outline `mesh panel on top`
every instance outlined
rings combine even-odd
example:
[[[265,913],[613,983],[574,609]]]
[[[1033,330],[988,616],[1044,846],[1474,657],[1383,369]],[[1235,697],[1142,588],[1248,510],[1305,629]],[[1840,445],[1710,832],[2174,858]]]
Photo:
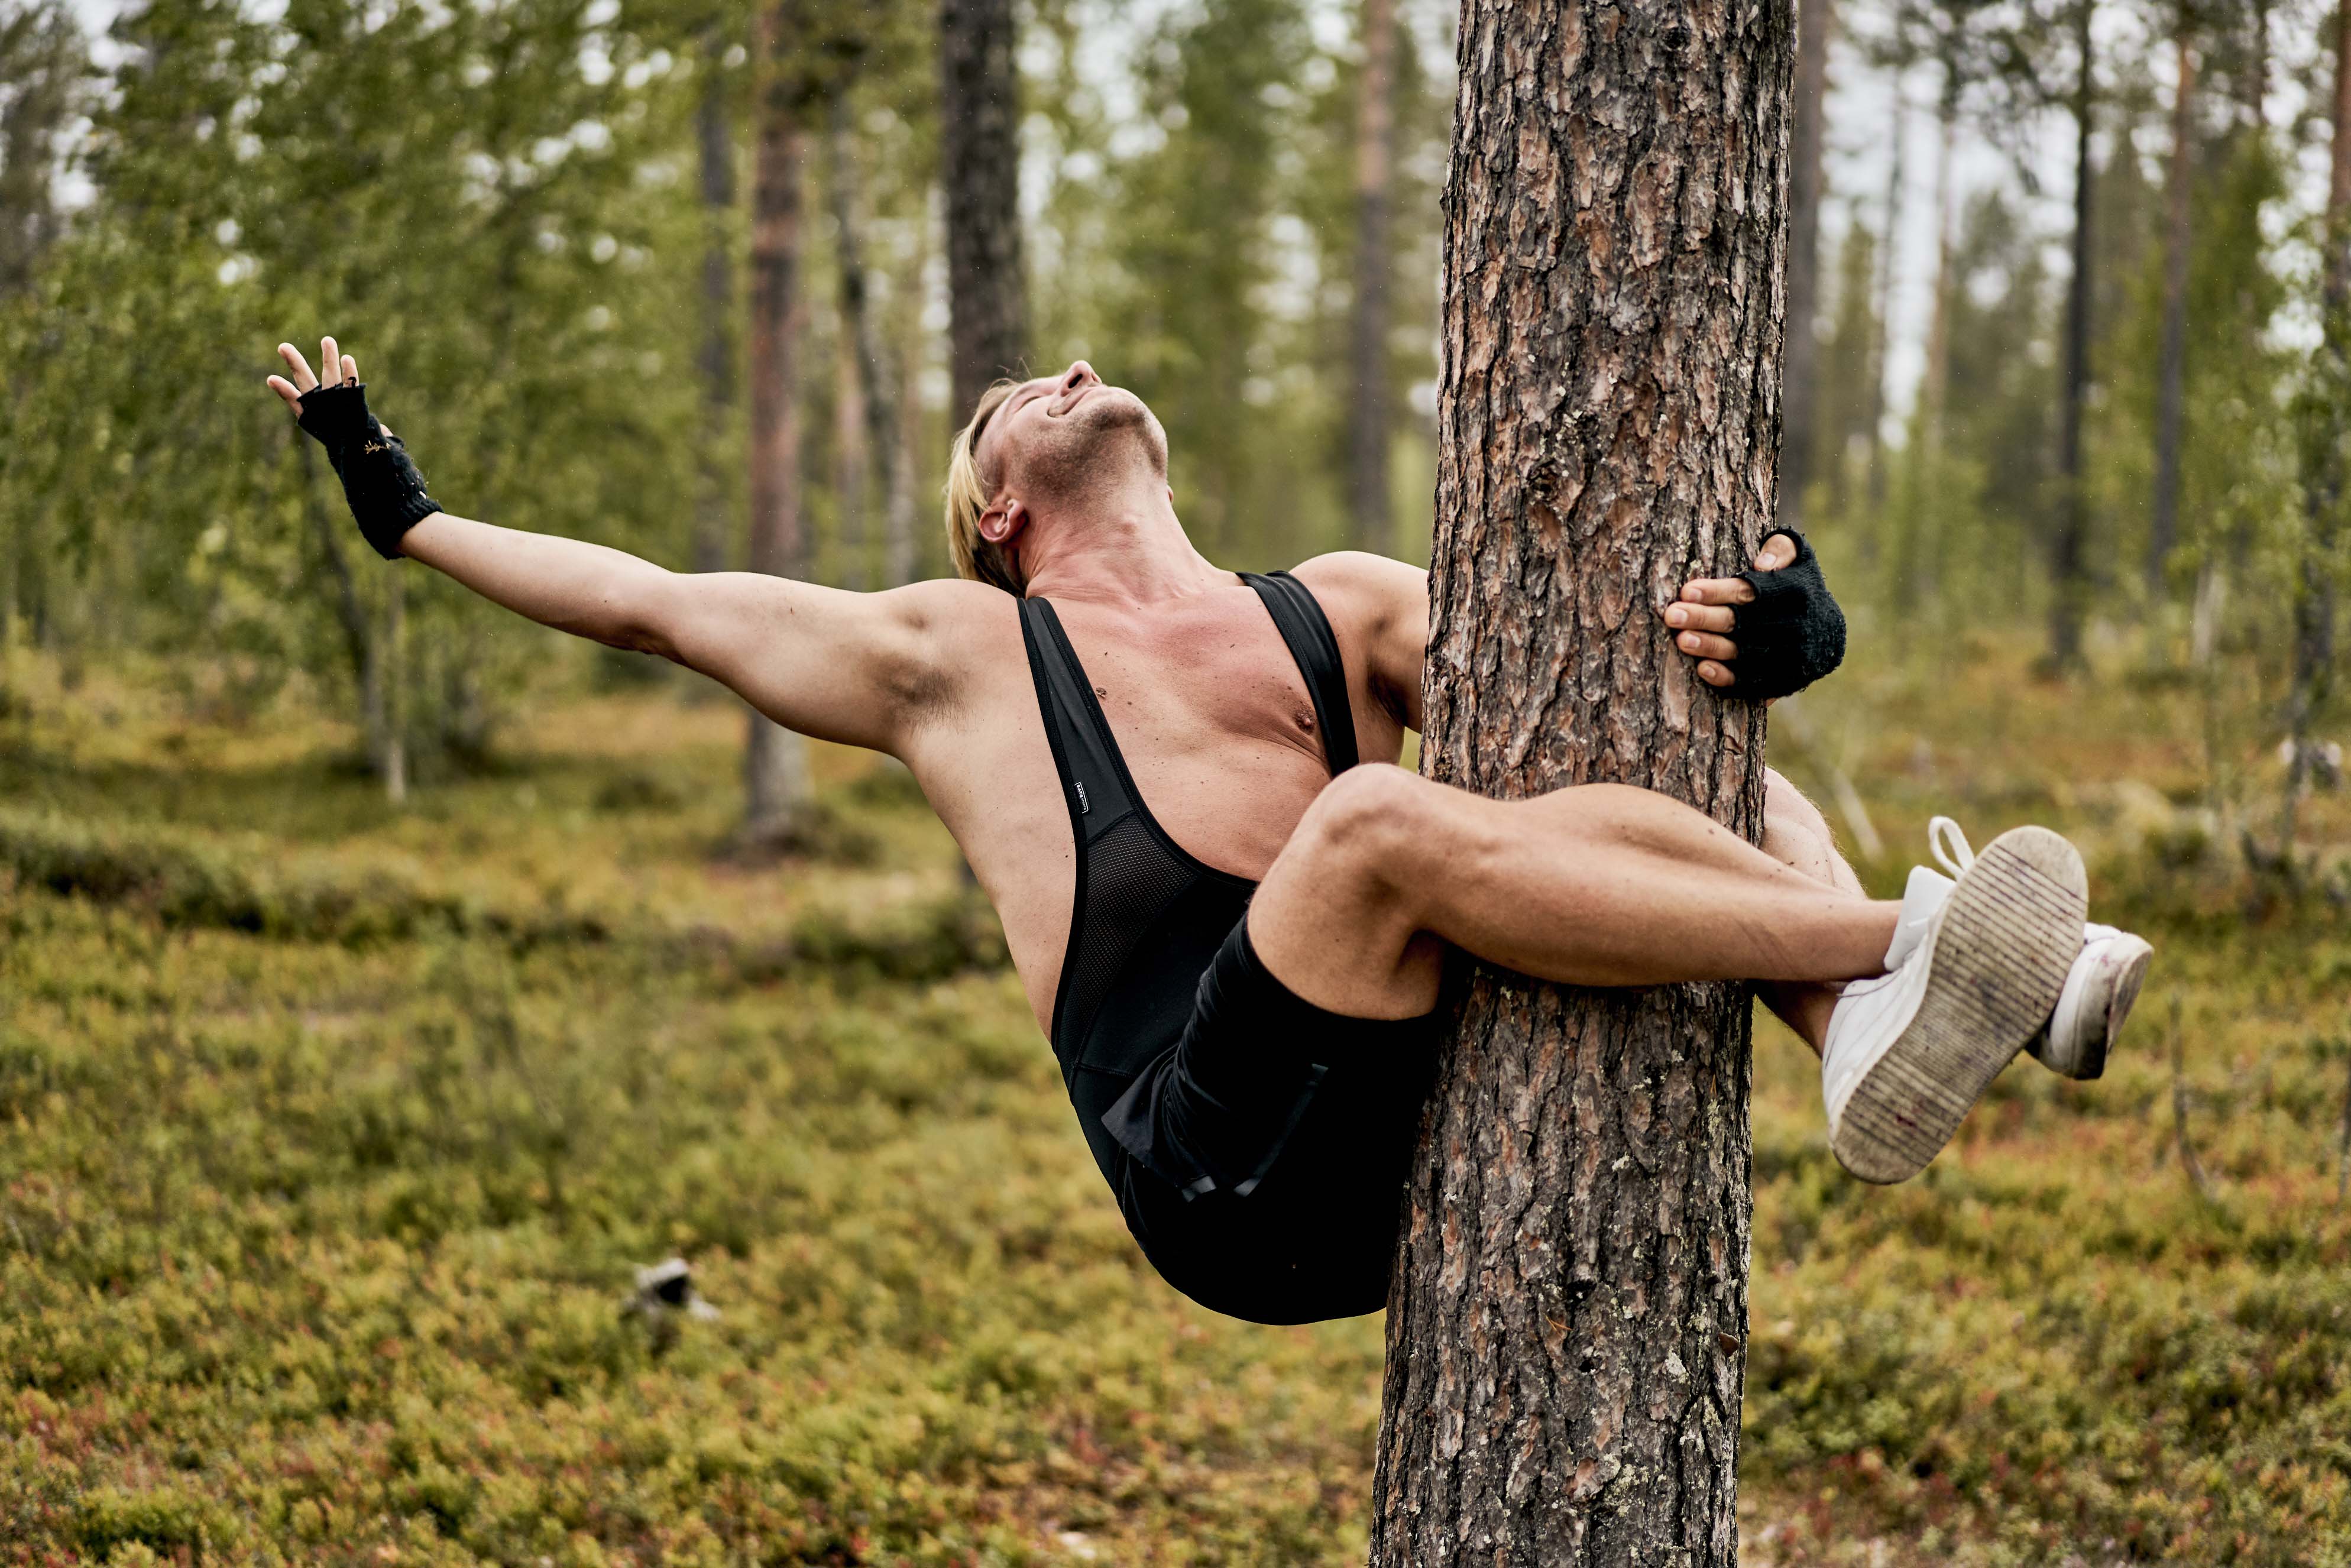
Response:
[[[1061,1040],[1079,1050],[1097,1009],[1117,979],[1136,946],[1193,880],[1193,873],[1162,846],[1139,816],[1131,813],[1112,826],[1090,846],[1078,939],[1066,957],[1068,978],[1063,1002]]]

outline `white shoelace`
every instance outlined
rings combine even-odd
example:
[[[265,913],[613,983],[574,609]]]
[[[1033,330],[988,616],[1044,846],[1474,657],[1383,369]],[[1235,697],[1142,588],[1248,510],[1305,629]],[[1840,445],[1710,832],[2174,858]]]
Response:
[[[1943,815],[1931,818],[1928,830],[1930,847],[1936,859],[1949,875],[1957,879],[1971,865],[1974,856],[1964,832],[1954,820]]]

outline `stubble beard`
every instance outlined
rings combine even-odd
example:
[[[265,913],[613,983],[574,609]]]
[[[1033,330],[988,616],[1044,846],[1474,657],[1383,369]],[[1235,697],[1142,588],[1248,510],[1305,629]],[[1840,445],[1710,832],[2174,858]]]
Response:
[[[1167,449],[1165,430],[1143,401],[1123,389],[1103,388],[1090,394],[1066,415],[1049,423],[1023,455],[1019,482],[1034,505],[1044,503],[1069,506],[1108,495],[1141,476],[1164,485],[1166,470]]]

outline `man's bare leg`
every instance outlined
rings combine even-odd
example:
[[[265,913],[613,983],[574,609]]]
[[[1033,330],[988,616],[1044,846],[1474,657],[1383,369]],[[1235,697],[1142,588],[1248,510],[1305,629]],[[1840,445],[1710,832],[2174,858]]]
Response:
[[[1856,896],[1865,895],[1860,880],[1836,849],[1832,829],[1816,807],[1775,770],[1767,769],[1764,827],[1761,847],[1767,855],[1823,883]],[[1774,981],[1758,985],[1757,993],[1768,1007],[1818,1053],[1825,1039],[1828,1021],[1839,994],[1839,987],[1827,983]]]
[[[1525,801],[1496,801],[1377,764],[1344,773],[1322,793],[1262,883],[1249,914],[1249,936],[1269,967],[1304,999],[1340,1014],[1380,1018],[1413,1017],[1435,1006],[1447,943],[1539,978],[1593,986],[1645,986],[1698,980],[1836,981],[1879,974],[1900,907],[1803,873],[1746,842],[1698,811],[1653,791],[1610,784],[1573,788]]]

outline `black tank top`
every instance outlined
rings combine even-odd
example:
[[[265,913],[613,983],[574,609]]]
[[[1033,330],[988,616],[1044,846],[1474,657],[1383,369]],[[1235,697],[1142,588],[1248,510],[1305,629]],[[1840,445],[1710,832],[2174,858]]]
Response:
[[[1067,1086],[1096,1161],[1116,1186],[1121,1152],[1102,1120],[1144,1066],[1178,1042],[1192,1009],[1196,987],[1226,936],[1242,917],[1258,883],[1205,865],[1176,845],[1143,803],[1087,677],[1049,601],[1029,597],[1021,601],[1024,639],[1044,723],[1070,811],[1076,853],[1072,918],[1049,1033]],[[1359,760],[1341,653],[1327,620],[1311,593],[1290,573],[1240,574],[1264,602],[1306,682],[1328,766],[1334,776]]]

